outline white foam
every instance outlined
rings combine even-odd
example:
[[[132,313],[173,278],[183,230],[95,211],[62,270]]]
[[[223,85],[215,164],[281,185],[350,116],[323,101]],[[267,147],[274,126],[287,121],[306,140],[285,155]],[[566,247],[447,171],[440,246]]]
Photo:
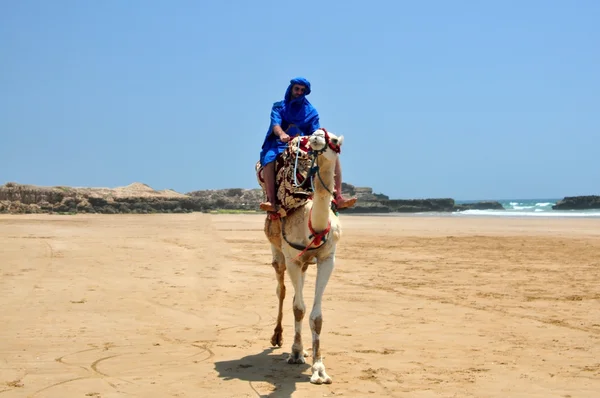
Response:
[[[511,209],[518,210],[532,209],[536,206],[513,206],[513,208]]]
[[[468,210],[451,213],[454,215],[487,216],[510,217],[600,217],[600,211],[580,211],[576,212],[566,211],[546,211],[539,209],[534,212],[527,212],[504,210]]]

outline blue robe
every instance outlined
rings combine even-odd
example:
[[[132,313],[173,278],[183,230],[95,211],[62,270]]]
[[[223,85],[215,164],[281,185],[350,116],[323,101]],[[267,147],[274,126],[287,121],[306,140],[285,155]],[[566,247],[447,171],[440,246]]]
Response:
[[[288,144],[281,141],[273,132],[273,127],[278,124],[292,138],[297,135],[305,136],[310,135],[316,130],[320,128],[319,117],[318,112],[305,97],[311,93],[310,82],[303,78],[299,77],[291,80],[284,97],[284,100],[274,103],[271,110],[270,125],[263,142],[262,148],[260,154],[260,163],[262,167],[275,160],[277,156],[285,150]],[[306,87],[305,94],[297,99],[291,101],[291,89],[294,84],[300,84]]]

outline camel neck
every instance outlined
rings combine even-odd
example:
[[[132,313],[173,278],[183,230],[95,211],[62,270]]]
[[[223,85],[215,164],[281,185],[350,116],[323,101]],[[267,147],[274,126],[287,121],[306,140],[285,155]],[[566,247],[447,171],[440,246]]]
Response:
[[[332,164],[323,165],[319,165],[320,178],[316,174],[313,179],[314,191],[311,219],[311,223],[314,230],[318,232],[325,230],[327,228],[329,221],[329,209],[330,211],[332,197],[330,192],[333,192],[334,186],[334,168]]]

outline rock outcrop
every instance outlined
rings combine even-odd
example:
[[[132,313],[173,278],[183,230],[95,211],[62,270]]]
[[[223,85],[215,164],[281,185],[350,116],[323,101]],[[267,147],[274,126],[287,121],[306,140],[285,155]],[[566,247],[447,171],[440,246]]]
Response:
[[[233,188],[231,189],[209,190],[202,190],[190,192],[186,194],[200,204],[202,204],[202,208],[209,210],[233,210],[250,211],[259,209],[259,205],[263,200],[262,189],[249,189]]]
[[[106,214],[125,213],[139,213],[143,214],[160,212],[171,213],[179,213],[203,210],[202,205],[190,197],[171,190],[157,191],[144,184],[136,183],[127,186],[112,189],[102,188],[42,187],[12,183],[8,183],[0,187],[0,213],[102,213]]]
[[[184,194],[171,190],[157,191],[144,184],[134,183],[127,186],[110,189],[103,188],[43,187],[13,183],[8,183],[0,187],[0,213],[100,213],[104,214],[127,213],[167,213],[206,212],[222,210],[241,211],[257,211],[264,197],[261,189],[242,189],[238,188],[214,190],[200,190]],[[387,195],[374,193],[370,187],[358,187],[344,183],[342,189],[345,196],[356,196],[358,200],[356,207],[344,210],[345,213],[381,213],[448,212],[465,210],[470,208],[485,209],[502,209],[501,203],[493,202],[484,202],[456,205],[453,199],[448,198],[436,199],[390,199]]]
[[[585,196],[580,196],[566,197],[558,202],[554,205],[552,207],[553,210],[581,210],[596,209],[600,209],[600,196],[596,195],[589,195]]]
[[[357,197],[357,205],[352,208],[344,210],[345,213],[404,213],[437,212],[449,212],[462,211],[471,209],[484,210],[492,209],[497,210],[505,210],[501,203],[493,201],[484,201],[472,203],[456,204],[452,198],[406,199],[390,199],[387,195],[379,194],[374,194],[371,188],[367,187],[361,188],[355,187],[349,184],[343,183],[342,188],[344,195]]]

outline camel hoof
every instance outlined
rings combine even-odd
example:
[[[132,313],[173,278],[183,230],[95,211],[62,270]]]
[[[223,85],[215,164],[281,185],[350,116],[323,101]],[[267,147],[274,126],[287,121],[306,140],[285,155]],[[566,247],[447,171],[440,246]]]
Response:
[[[325,384],[332,384],[332,380],[331,377],[327,377],[325,378],[313,375],[310,380],[311,383],[314,384],[318,385]]]
[[[282,332],[275,332],[272,337],[271,340],[271,345],[281,347],[283,342],[283,339]]]
[[[332,382],[332,378],[326,373],[324,364],[322,363],[318,363],[314,365],[313,364],[312,371],[313,369],[313,374],[310,379],[311,384],[318,384],[316,385],[325,384],[331,384]]]
[[[300,355],[300,353],[293,353],[288,357],[287,362],[289,364],[305,364],[306,362],[304,355]]]

